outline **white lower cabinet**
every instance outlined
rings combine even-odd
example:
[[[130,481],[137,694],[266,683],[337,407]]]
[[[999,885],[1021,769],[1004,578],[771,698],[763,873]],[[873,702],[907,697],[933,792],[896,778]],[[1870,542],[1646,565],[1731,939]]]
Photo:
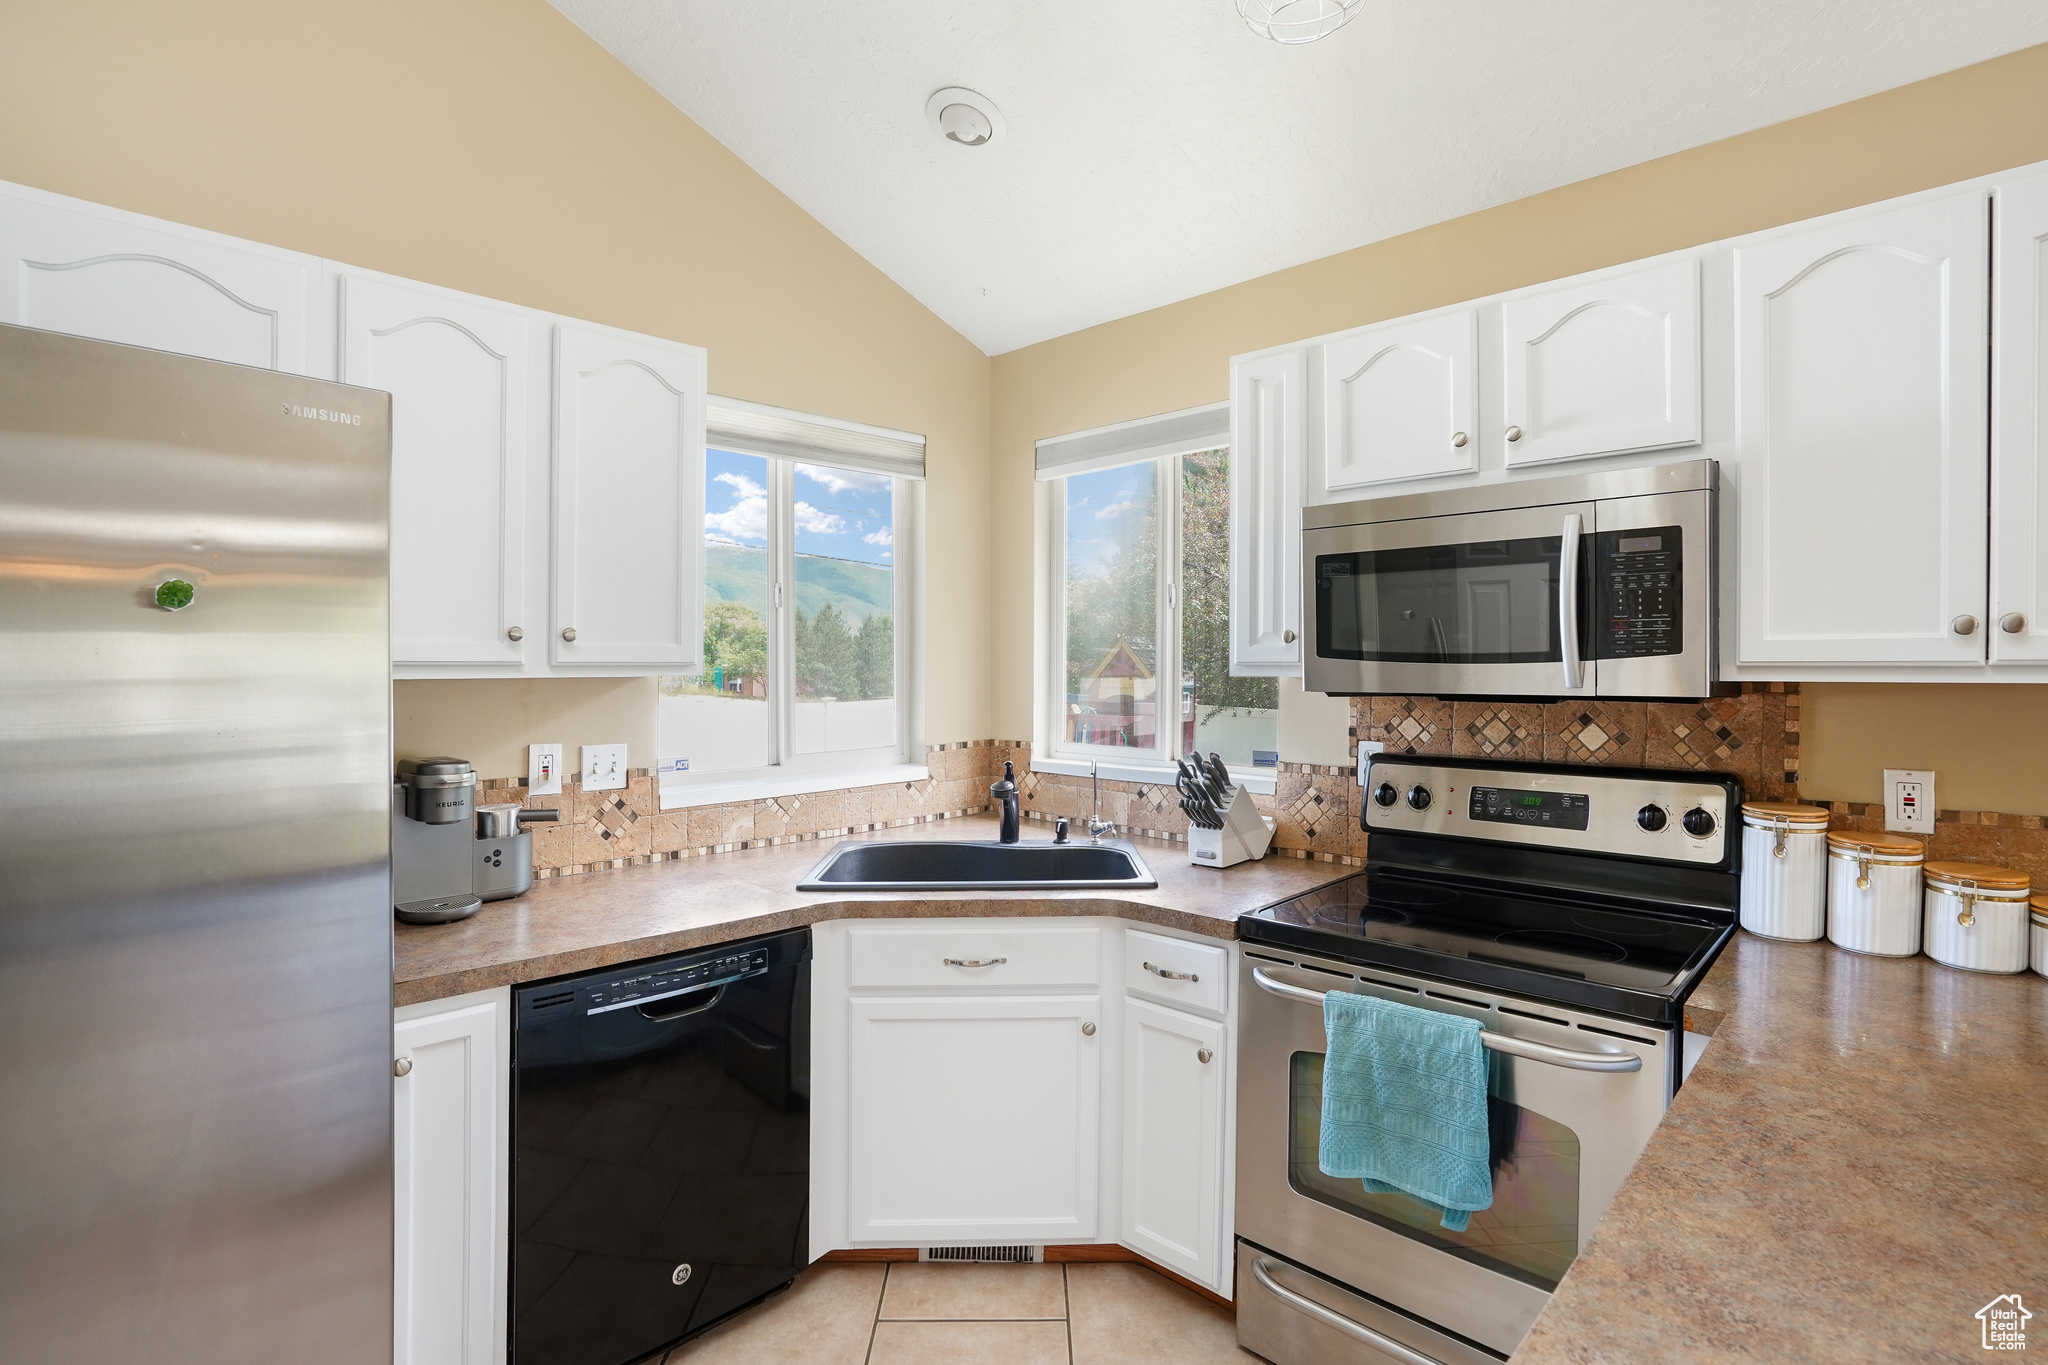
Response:
[[[1191,1278],[1213,1285],[1225,1234],[1222,1224],[1223,1154],[1227,1103],[1225,1030],[1221,1023],[1138,1000],[1127,1000],[1124,1013],[1123,1073],[1122,1227],[1124,1243],[1154,1261]]]
[[[511,1006],[508,988],[399,1008],[394,1020],[393,1141],[394,1177],[394,1365],[484,1365],[503,1361],[506,1353],[507,1217],[509,1182],[509,1075]]]
[[[1100,996],[1014,997],[853,1000],[848,1014],[850,1231],[853,1239],[904,1244],[1075,1241],[1095,1237],[1098,1152],[1100,1141]]]
[[[1228,1295],[1232,1156],[1230,946],[1209,939],[1131,928],[1119,919],[970,918],[822,923],[813,929],[812,1257],[845,1247],[1122,1244],[1177,1273]]]

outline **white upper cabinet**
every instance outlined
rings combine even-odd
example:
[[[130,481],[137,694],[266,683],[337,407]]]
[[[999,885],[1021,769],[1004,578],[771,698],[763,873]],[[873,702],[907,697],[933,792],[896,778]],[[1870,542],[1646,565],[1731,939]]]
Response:
[[[1701,439],[1700,293],[1698,261],[1687,259],[1510,297],[1502,303],[1502,386],[1505,462],[1509,468],[1570,459],[1695,444]]]
[[[1845,214],[1743,240],[1734,249],[1740,630],[1734,649],[1740,663],[1980,663],[1985,659],[1988,269],[1985,190],[1973,189],[1872,212]]]
[[[697,347],[565,322],[555,327],[555,442],[554,611],[549,652],[555,664],[645,667],[686,671],[698,665],[701,649],[706,353]]]
[[[1323,415],[1322,488],[1330,494],[1398,480],[1469,472],[1478,468],[1477,407],[1474,376],[1479,311],[1466,307],[1370,327],[1329,340],[1323,350],[1322,383]]]
[[[294,373],[310,374],[308,342],[321,264],[314,258],[111,211],[88,212],[60,205],[55,198],[11,187],[0,199],[0,321],[110,341]]]
[[[1234,675],[1294,675],[1301,671],[1301,524],[1303,460],[1307,438],[1307,349],[1232,360],[1229,583],[1230,667]]]
[[[392,393],[391,592],[393,662],[401,665],[518,664],[528,623],[524,595],[529,345],[535,324],[522,312],[452,293],[355,274],[341,278],[341,380]]]
[[[1989,646],[1993,663],[2039,663],[2048,656],[2048,508],[2048,376],[2048,171],[1999,184],[1994,191],[1993,412],[1992,439],[1992,571]]]

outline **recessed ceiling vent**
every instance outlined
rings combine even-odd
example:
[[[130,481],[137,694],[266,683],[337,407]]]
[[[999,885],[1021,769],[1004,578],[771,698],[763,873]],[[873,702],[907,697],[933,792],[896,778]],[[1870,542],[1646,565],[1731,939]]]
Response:
[[[927,99],[926,116],[934,129],[951,142],[970,147],[988,146],[1003,139],[1005,125],[1003,116],[991,100],[975,91],[959,87],[947,87],[936,91]]]

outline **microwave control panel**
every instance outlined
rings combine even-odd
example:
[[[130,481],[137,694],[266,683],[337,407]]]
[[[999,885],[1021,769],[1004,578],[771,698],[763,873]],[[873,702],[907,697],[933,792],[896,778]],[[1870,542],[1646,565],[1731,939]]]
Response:
[[[1615,659],[1682,654],[1683,650],[1682,609],[1682,531],[1678,526],[1595,533],[1594,538],[1594,657]]]

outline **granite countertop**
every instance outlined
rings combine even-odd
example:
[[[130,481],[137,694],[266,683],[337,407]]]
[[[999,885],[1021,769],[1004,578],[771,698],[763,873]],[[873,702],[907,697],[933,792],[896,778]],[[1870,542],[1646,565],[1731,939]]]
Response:
[[[1926,958],[1884,959],[1740,934],[1693,997],[1702,1009],[1724,1015],[1711,1043],[1581,1255],[1513,1359],[1516,1365],[1749,1360],[1895,1362],[1984,1358],[1976,1312],[2002,1294],[2021,1294],[2044,1327],[2048,1320],[2048,1172],[2048,982],[2036,975],[1989,976],[1945,968]]]
[[[799,893],[794,888],[838,840],[812,840],[539,881],[522,897],[491,903],[467,920],[445,925],[397,925],[395,938],[394,1001],[404,1005],[679,951],[836,918],[987,916],[1113,916],[1226,939],[1236,937],[1236,915],[1354,874],[1357,867],[1279,856],[1220,870],[1190,864],[1184,844],[1163,840],[1130,838],[1160,884],[1156,890],[1080,891],[945,891],[923,899],[912,893]],[[852,838],[904,840],[994,840],[999,825],[995,817],[969,816]],[[1026,828],[1026,838],[1049,839],[1049,833]]]

